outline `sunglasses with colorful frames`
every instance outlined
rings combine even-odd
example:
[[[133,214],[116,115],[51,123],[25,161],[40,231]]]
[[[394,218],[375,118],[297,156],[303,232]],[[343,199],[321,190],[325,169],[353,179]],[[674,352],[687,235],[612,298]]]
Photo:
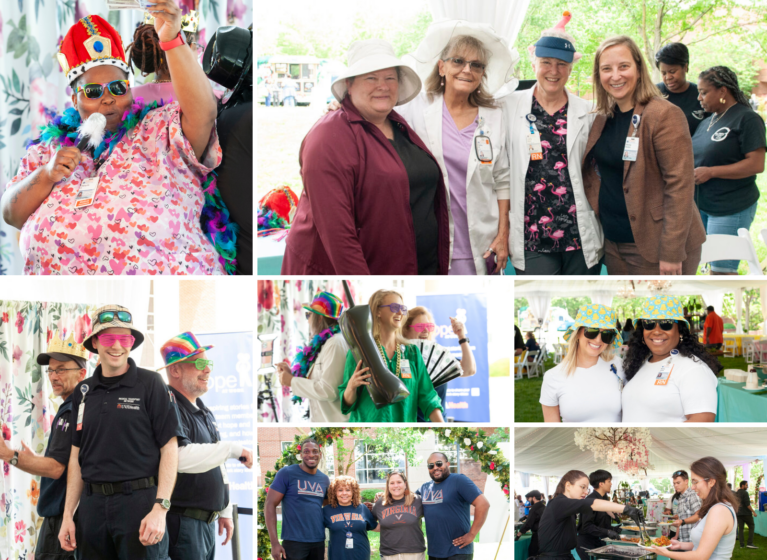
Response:
[[[416,324],[412,324],[411,327],[414,332],[434,332],[437,326],[433,323],[418,323]]]
[[[184,363],[191,363],[195,365],[196,369],[200,371],[204,371],[209,365],[212,370],[213,366],[213,360],[204,359],[199,357],[198,359],[191,361],[187,361]]]
[[[101,324],[106,324],[114,322],[116,320],[125,323],[132,323],[132,316],[129,312],[125,311],[105,311],[100,313],[97,317],[97,322]]]
[[[655,329],[656,324],[664,331],[670,331],[677,322],[676,320],[660,320],[656,321],[652,320],[647,320],[643,319],[642,321],[643,329],[651,331]]]
[[[77,91],[78,93],[82,92],[87,99],[97,99],[101,98],[106,88],[109,91],[111,95],[119,97],[127,94],[130,88],[129,81],[125,79],[120,80],[116,80],[106,83],[91,83],[77,86]]]
[[[135,342],[135,338],[131,335],[105,334],[101,334],[96,337],[101,345],[107,347],[112,347],[117,341],[124,348],[132,348]]]
[[[389,308],[392,313],[397,314],[397,313],[406,314],[408,308],[404,305],[394,303],[390,304],[384,305],[379,305],[379,308],[384,307]]]
[[[601,338],[602,342],[606,344],[610,344],[615,340],[616,332],[611,330],[607,331],[607,330],[604,331],[597,328],[584,328],[584,336],[588,339],[592,340],[596,338],[601,334]]]

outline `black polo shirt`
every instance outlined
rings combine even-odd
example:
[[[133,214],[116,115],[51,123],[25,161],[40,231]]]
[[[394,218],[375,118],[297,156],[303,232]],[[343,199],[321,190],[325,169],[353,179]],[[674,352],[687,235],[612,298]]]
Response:
[[[52,458],[66,467],[61,475],[57,480],[46,477],[41,477],[41,484],[40,495],[37,507],[38,515],[42,517],[53,517],[63,514],[66,492],[68,464],[71,452],[71,445],[72,433],[75,429],[72,419],[72,394],[62,404],[54,418],[44,456]]]
[[[578,538],[578,544],[585,548],[603,546],[603,539],[608,537],[608,533],[612,527],[612,519],[608,513],[604,512],[599,512],[589,509],[581,513],[577,524]],[[603,500],[610,501],[607,496],[601,496],[595,489],[588,497],[597,500]]]
[[[221,467],[217,467],[204,473],[197,474],[179,473],[171,500],[172,506],[196,508],[211,512],[223,510],[229,502],[229,484],[224,482]],[[173,387],[168,387],[176,396],[183,431],[190,442],[197,444],[207,444],[216,443],[221,440],[214,415],[204,404],[200,399],[196,399],[196,407],[183,395]]]
[[[582,500],[570,499],[560,493],[550,501],[543,513],[539,526],[538,535],[540,546],[539,553],[543,555],[556,556],[569,556],[571,551],[577,546],[576,513],[582,514],[591,509],[594,498],[590,496]]]
[[[120,482],[158,476],[161,448],[173,437],[183,438],[175,396],[169,389],[157,372],[138,368],[133,360],[128,358],[129,369],[118,382],[110,385],[104,383],[101,366],[97,367],[93,375],[79,384],[73,393],[72,414],[75,428],[72,432],[72,445],[79,447],[79,461],[82,479],[87,482]],[[77,430],[77,417],[85,386],[87,387],[84,415],[81,429]]]

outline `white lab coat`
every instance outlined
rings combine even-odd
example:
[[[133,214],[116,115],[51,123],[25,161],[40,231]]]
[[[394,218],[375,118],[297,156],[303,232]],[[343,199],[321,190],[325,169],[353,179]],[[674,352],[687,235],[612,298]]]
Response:
[[[291,381],[291,388],[294,395],[309,399],[310,422],[345,422],[349,421],[349,415],[342,414],[339,387],[343,382],[346,359],[349,348],[342,334],[338,333],[324,343],[314,363],[310,369],[306,378],[294,377]]]
[[[490,139],[493,150],[493,165],[480,165],[473,146],[468,156],[467,181],[467,213],[470,241],[475,266],[478,276],[487,274],[485,260],[482,256],[490,246],[498,233],[498,200],[506,200],[510,199],[508,154],[507,147],[506,120],[500,107],[496,108],[479,107],[478,116],[484,120],[484,127],[476,127],[475,138],[480,135],[481,128]],[[444,178],[448,202],[450,241],[450,260],[452,261],[454,241],[454,223],[449,203],[450,199],[449,179],[443,155],[442,140],[443,95],[435,95],[431,103],[424,91],[407,104],[395,108],[406,120],[428,147],[439,163]]]
[[[587,144],[590,129],[596,116],[592,102],[580,98],[568,91],[568,111],[567,136],[568,172],[573,190],[576,207],[576,215],[583,253],[587,265],[590,269],[598,263],[603,253],[603,235],[601,226],[586,197],[582,179],[581,164]],[[513,171],[511,175],[510,242],[510,251],[514,267],[520,270],[525,270],[524,238],[525,179],[530,159],[526,138],[529,133],[529,124],[525,117],[531,112],[534,88],[514,92],[502,99],[504,109],[508,115],[509,145],[509,157]]]

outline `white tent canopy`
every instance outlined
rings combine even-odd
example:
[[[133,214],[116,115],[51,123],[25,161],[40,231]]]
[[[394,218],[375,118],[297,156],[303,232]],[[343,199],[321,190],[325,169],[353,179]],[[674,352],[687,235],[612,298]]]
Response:
[[[687,469],[695,460],[708,456],[716,457],[729,469],[752,462],[758,459],[767,460],[767,428],[649,428],[654,441],[650,448],[650,462],[655,468],[647,473],[649,478],[668,477],[676,470]],[[515,428],[515,471],[543,476],[562,476],[565,472],[574,469],[589,473],[601,468],[610,471],[615,480],[633,479],[602,459],[595,461],[593,451],[583,451],[575,444],[574,435],[576,428]]]

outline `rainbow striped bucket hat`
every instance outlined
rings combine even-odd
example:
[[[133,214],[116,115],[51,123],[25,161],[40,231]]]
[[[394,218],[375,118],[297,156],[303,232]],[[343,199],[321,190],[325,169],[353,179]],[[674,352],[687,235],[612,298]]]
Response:
[[[205,346],[201,346],[193,333],[189,332],[185,332],[174,337],[163,344],[160,351],[164,361],[165,365],[158,369],[163,369],[178,362],[208,350],[214,347],[213,345]]]
[[[303,309],[333,319],[338,319],[343,311],[343,303],[340,298],[329,292],[319,292],[315,297],[310,304],[303,306]]]

